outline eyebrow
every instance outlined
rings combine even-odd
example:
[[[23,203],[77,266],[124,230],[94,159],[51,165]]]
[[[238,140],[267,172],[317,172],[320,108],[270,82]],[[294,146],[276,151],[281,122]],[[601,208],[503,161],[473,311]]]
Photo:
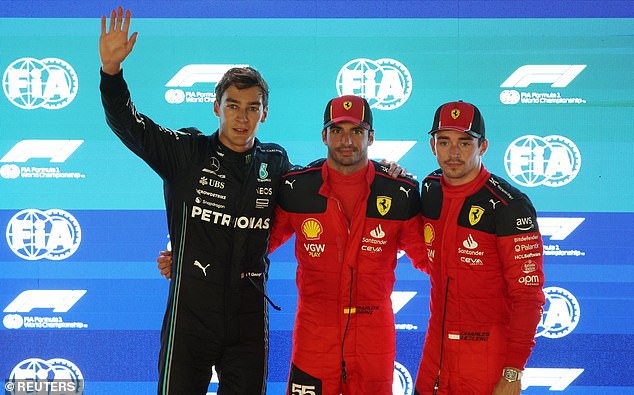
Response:
[[[230,98],[232,97],[228,97],[224,100],[227,102],[238,103],[238,104],[241,102],[236,99]],[[262,103],[262,102],[258,100],[259,101],[252,101],[247,103],[247,105],[261,105]]]
[[[471,136],[467,135],[466,136],[462,136],[458,138],[458,140],[465,141],[473,141],[475,138]],[[446,136],[437,136],[437,139],[440,140],[450,140],[450,137]]]

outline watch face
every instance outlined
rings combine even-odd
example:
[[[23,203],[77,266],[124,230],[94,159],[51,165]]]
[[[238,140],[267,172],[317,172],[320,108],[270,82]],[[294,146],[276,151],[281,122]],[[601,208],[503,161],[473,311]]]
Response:
[[[519,372],[515,370],[509,369],[504,369],[503,376],[507,381],[511,382],[516,381],[518,380]]]

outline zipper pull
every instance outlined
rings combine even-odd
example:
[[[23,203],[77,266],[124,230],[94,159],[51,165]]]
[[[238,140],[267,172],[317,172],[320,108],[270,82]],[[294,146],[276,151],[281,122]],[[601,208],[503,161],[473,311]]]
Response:
[[[344,385],[347,382],[346,365],[345,361],[343,359],[342,362],[342,378]]]

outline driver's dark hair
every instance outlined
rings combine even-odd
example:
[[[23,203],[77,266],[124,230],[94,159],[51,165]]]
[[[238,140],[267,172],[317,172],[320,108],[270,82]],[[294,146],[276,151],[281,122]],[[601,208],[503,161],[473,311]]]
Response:
[[[256,86],[260,88],[262,92],[263,107],[267,108],[268,104],[269,89],[268,85],[259,72],[253,68],[249,67],[236,67],[228,70],[223,76],[217,84],[215,89],[216,101],[220,102],[224,93],[230,86],[234,86],[239,89],[246,89]]]

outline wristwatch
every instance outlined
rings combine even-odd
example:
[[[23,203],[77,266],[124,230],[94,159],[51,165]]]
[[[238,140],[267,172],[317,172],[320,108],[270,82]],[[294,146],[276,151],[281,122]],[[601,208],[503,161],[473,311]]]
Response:
[[[505,367],[503,370],[502,374],[503,378],[509,382],[514,382],[520,380],[522,377],[523,373],[521,370],[509,367]]]

